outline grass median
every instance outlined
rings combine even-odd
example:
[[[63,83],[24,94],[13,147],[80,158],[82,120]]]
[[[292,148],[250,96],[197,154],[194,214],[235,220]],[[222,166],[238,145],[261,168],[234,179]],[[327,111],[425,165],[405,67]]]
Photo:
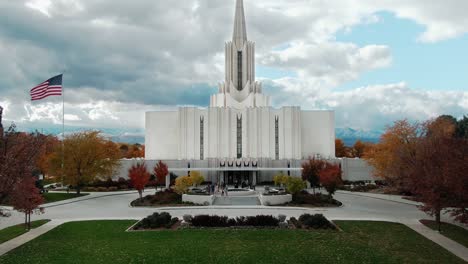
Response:
[[[268,229],[252,230],[234,230],[230,229],[218,230],[211,229],[143,232],[124,232],[135,221],[91,221],[67,223],[16,249],[0,258],[0,263],[143,263],[465,263],[444,249],[403,225],[383,222],[370,222],[336,221],[343,231],[319,230],[315,231],[299,230],[272,230]]]
[[[19,236],[27,232],[27,228],[24,224],[21,224],[13,226],[0,230],[0,244],[10,240]],[[31,229],[33,229],[41,226],[50,221],[51,220],[37,220],[39,221],[35,221],[31,222]]]

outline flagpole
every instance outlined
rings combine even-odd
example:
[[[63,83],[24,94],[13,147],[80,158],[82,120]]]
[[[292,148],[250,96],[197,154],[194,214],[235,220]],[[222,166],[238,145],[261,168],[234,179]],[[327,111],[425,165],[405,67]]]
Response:
[[[65,106],[64,102],[65,96],[65,91],[63,83],[63,75],[62,77],[62,162],[61,166],[62,170],[62,189],[64,186],[64,166],[65,150],[64,146],[65,134]],[[64,72],[65,74],[65,71]]]

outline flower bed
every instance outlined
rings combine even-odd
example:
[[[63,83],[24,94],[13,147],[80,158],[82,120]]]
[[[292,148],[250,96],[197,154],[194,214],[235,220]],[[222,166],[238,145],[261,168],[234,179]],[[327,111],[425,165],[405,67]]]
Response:
[[[131,206],[137,207],[140,206],[147,206],[145,207],[151,206],[172,205],[181,205],[186,204],[188,205],[190,203],[183,203],[182,200],[182,196],[176,193],[171,190],[167,190],[165,191],[155,193],[157,194],[152,195],[148,195],[140,199],[140,198],[135,200],[131,202]]]
[[[178,218],[172,218],[170,214],[166,212],[161,212],[163,213],[155,213],[143,219],[135,225],[132,229],[135,230],[144,230],[165,229],[170,229],[180,222]]]
[[[293,217],[289,220],[290,224],[292,224],[295,228],[302,229],[336,229],[336,226],[325,218],[322,214],[317,214],[313,215],[307,214],[303,214],[297,219]]]
[[[342,205],[342,203],[338,201],[327,195],[318,193],[316,194],[311,194],[306,191],[303,191],[293,196],[293,199],[289,206],[302,206],[307,205],[305,206],[322,207],[337,207]]]
[[[230,218],[226,216],[206,215],[197,215],[191,219],[191,225],[195,227],[244,227],[248,226],[253,227],[278,227],[280,222],[279,219],[270,215],[261,215],[244,217]]]

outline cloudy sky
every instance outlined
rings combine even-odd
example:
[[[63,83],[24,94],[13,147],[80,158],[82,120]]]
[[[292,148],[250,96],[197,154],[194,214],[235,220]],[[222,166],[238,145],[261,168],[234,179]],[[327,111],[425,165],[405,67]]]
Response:
[[[209,95],[215,92],[217,83],[224,79],[224,42],[231,39],[235,4],[233,0],[0,0],[0,103],[5,109],[4,118],[30,127],[42,128],[61,123],[62,113],[61,98],[52,98],[36,103],[29,102],[29,89],[52,76],[64,72],[66,125],[94,128],[144,129],[144,111],[172,108],[177,105],[208,106]],[[271,95],[274,106],[299,105],[306,109],[336,109],[337,127],[348,127],[365,130],[378,130],[398,119],[422,120],[442,114],[449,114],[460,117],[468,112],[468,0],[245,0],[248,37],[257,43],[257,78],[263,81],[266,92]]]

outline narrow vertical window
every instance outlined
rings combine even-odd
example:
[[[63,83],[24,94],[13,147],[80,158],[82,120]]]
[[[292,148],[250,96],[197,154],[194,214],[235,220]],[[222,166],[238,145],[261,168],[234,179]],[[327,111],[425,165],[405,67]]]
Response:
[[[237,118],[237,157],[238,159],[242,158],[242,116],[238,117]]]
[[[201,117],[200,120],[200,160],[204,160],[204,117]]]
[[[275,118],[275,152],[276,160],[279,160],[279,118],[277,115]]]
[[[237,61],[238,67],[237,66],[238,72],[238,83],[237,87],[238,91],[241,91],[243,89],[242,84],[243,77],[242,60],[242,51],[238,51]]]

